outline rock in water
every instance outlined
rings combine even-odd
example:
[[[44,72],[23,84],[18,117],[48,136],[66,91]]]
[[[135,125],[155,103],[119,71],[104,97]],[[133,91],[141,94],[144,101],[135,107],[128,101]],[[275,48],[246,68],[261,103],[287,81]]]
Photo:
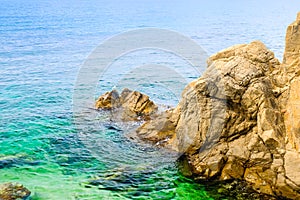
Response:
[[[31,192],[21,184],[17,183],[5,183],[0,185],[0,199],[3,200],[15,200],[20,199],[24,200],[28,198],[30,196]]]
[[[144,123],[136,132],[139,138],[182,152],[188,161],[193,175],[200,179],[209,179],[222,180],[237,179],[244,180],[254,189],[259,192],[274,196],[300,200],[300,121],[300,99],[299,95],[300,81],[300,12],[296,21],[288,27],[287,32],[284,59],[282,64],[274,57],[274,53],[269,50],[260,41],[255,41],[249,44],[236,45],[211,56],[208,60],[208,67],[204,75],[191,83],[184,89],[181,100],[176,108],[169,110],[153,119]]]
[[[113,91],[107,92],[99,97],[95,105],[96,109],[111,109],[116,108],[120,106],[119,99],[119,95],[117,91],[115,90],[111,90]]]
[[[8,155],[4,156],[0,155],[0,169],[3,168],[7,168],[12,167],[18,165],[25,165],[23,164],[30,165],[35,165],[39,164],[39,161],[33,161],[30,159],[24,154],[18,154],[14,155]]]
[[[124,121],[141,120],[146,120],[150,119],[152,115],[156,113],[158,109],[154,102],[150,100],[148,96],[137,91],[132,91],[126,88],[125,88],[120,95],[116,90],[111,91],[104,94],[99,97],[95,104],[96,109],[104,109],[114,111],[112,112],[114,120],[118,120],[119,119]]]

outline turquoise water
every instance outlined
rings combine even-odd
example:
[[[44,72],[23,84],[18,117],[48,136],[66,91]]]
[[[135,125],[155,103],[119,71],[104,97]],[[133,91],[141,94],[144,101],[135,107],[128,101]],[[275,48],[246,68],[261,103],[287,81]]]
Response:
[[[128,30],[151,27],[170,29],[180,32],[198,43],[209,55],[229,46],[239,43],[245,43],[258,39],[262,41],[281,59],[284,48],[284,38],[286,26],[294,20],[300,8],[300,4],[294,1],[255,1],[243,2],[235,0],[227,1],[188,1],[190,2],[149,0],[135,1],[131,0],[117,1],[48,1],[1,0],[0,5],[0,182],[16,181],[25,184],[32,192],[32,199],[153,199],[215,199],[217,188],[209,188],[183,177],[177,169],[176,155],[145,145],[137,145],[124,136],[128,130],[128,124],[110,124],[106,113],[95,113],[92,109],[90,115],[98,117],[84,121],[78,130],[74,125],[72,109],[73,91],[79,69],[91,52],[106,39]],[[172,60],[172,56],[146,51],[139,54],[130,54],[120,60],[114,65],[125,68],[130,66],[140,59],[147,64],[149,58],[156,59],[159,64]],[[166,90],[150,82],[142,87],[142,91],[150,95],[154,101],[173,106],[178,100],[178,96],[170,94]],[[107,75],[99,83],[95,96],[117,85]],[[173,67],[185,67],[176,61],[167,63]],[[122,131],[111,129],[111,125],[119,127]],[[186,82],[178,86],[179,91],[183,88]],[[170,77],[170,83],[179,83]],[[187,80],[195,78],[193,74]]]

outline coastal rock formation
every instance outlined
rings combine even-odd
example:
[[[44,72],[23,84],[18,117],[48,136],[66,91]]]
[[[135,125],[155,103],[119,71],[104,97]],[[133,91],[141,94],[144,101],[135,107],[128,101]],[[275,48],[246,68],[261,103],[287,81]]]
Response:
[[[26,199],[30,196],[31,192],[21,184],[15,183],[3,183],[5,184],[0,184],[0,199],[3,200],[14,200],[21,199],[25,200]]]
[[[285,123],[287,136],[289,140],[289,144],[299,152],[300,152],[300,101],[300,78],[298,77],[291,81],[290,87],[288,91],[289,93],[287,101],[285,116]]]
[[[298,13],[297,19],[295,22],[288,26],[287,30],[286,39],[286,45],[282,67],[285,71],[280,73],[286,74],[287,84],[287,89],[284,93],[285,100],[283,105],[286,110],[285,117],[285,122],[287,137],[288,135],[289,144],[299,152],[300,152],[300,122],[299,124],[300,116],[300,110],[299,112],[300,104],[300,44],[300,13]]]
[[[138,92],[125,89],[120,95],[115,91],[109,92],[99,97],[96,105],[97,109],[121,110],[123,120],[135,120],[144,119],[148,120],[133,133],[129,134],[129,137],[153,143],[155,145],[172,149],[182,153],[181,160],[188,164],[189,172],[195,179],[216,180],[240,180],[244,181],[255,190],[261,193],[273,196],[274,198],[281,197],[300,200],[300,12],[295,22],[288,26],[286,37],[286,47],[282,64],[274,57],[274,53],[267,49],[265,45],[258,40],[247,44],[236,45],[219,52],[208,59],[206,72],[201,77],[187,85],[182,94],[182,98],[176,107],[161,113],[157,113],[157,108],[149,97]],[[149,117],[155,112],[155,117]]]
[[[296,21],[289,25],[287,29],[286,38],[286,43],[283,61],[283,64],[288,65],[294,68],[290,71],[293,71],[297,73],[300,69],[295,69],[300,63],[300,56],[299,58],[300,52],[300,33],[299,29],[300,23],[300,11],[297,16],[297,17]]]
[[[176,108],[169,110],[146,122],[136,131],[136,135],[143,140],[150,141],[154,144],[173,149],[183,153],[183,157],[188,161],[192,175],[198,179],[226,180],[233,179],[245,180],[255,191],[275,196],[280,196],[292,199],[300,199],[300,110],[300,31],[300,12],[296,21],[287,28],[286,45],[283,63],[279,62],[271,51],[266,48],[261,42],[255,41],[249,44],[236,45],[211,56],[208,60],[208,66],[205,74],[188,85],[183,92],[181,100]]]
[[[115,90],[107,92],[99,97],[95,105],[96,109],[111,110],[114,116],[114,120],[120,119],[124,121],[141,120],[149,120],[151,116],[157,112],[157,106],[150,100],[148,96],[137,91],[132,91],[126,88],[120,94]]]

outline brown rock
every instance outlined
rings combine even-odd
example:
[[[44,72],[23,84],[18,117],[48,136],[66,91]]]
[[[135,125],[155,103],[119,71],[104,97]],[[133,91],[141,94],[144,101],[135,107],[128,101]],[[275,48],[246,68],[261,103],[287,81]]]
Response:
[[[300,75],[300,20],[300,12],[299,12],[295,22],[294,22],[288,26],[286,33],[286,43],[284,55],[282,64],[277,70],[273,71],[272,75],[274,84],[281,88],[277,88],[278,92],[282,93],[286,92],[292,79]],[[284,97],[282,103],[284,108],[284,106],[285,106],[287,102],[286,103],[287,94],[284,94]]]
[[[286,133],[288,138],[288,142],[292,145],[292,148],[295,148],[299,153],[300,151],[300,78],[298,77],[292,81],[290,86],[288,100],[286,108],[285,117],[285,121]]]
[[[287,178],[291,183],[292,181],[294,185],[293,189],[299,191],[300,189],[300,153],[294,151],[288,150],[287,150],[284,157],[285,161],[284,165],[285,173],[285,174]]]
[[[100,96],[96,102],[95,107],[97,109],[111,109],[116,108],[120,106],[119,97],[120,99],[118,92],[116,90],[112,90],[112,91],[106,93]]]
[[[138,118],[145,119],[149,119],[151,114],[154,114],[157,110],[157,106],[150,100],[148,96],[136,91],[131,91],[127,89],[124,89],[121,94],[120,99],[120,103],[124,113],[123,114],[123,119],[140,119]]]
[[[140,127],[136,130],[136,132],[140,139],[141,139],[153,142],[153,144],[155,144],[161,146],[167,146],[174,143],[174,139],[176,139],[174,136],[175,126],[176,128],[176,122],[172,121],[171,117],[172,115],[172,110],[169,110],[156,117],[155,120],[146,122]],[[176,145],[173,145],[168,147],[175,150],[178,150]]]
[[[283,61],[283,65],[284,64],[292,66],[299,66],[300,52],[300,29],[299,31],[300,25],[300,11],[297,16],[296,21],[289,25],[287,29],[286,36],[286,43]]]
[[[29,197],[31,193],[30,191],[21,184],[17,183],[5,183],[0,185],[0,199],[3,200],[10,200],[25,199]]]
[[[121,95],[115,90],[107,92],[99,97],[95,105],[96,109],[112,110],[113,119],[118,120],[118,119],[126,121],[139,120],[146,120],[150,119],[151,115],[155,114],[157,111],[157,106],[151,101],[147,95],[141,93],[136,91],[132,91],[126,88],[122,91]]]
[[[183,160],[187,160],[192,174],[199,179],[212,179],[219,180],[238,179],[246,181],[254,190],[273,196],[281,196],[293,199],[300,199],[300,110],[300,12],[295,22],[287,28],[286,44],[283,65],[276,59],[271,51],[267,49],[263,43],[256,41],[249,44],[236,45],[211,56],[208,60],[208,67],[204,75],[191,83],[184,89],[181,100],[176,108],[162,113],[144,124],[135,132],[141,140],[147,140],[159,145],[174,149],[185,154]]]
[[[285,175],[283,174],[278,174],[276,184],[276,189],[275,187],[276,193],[276,195],[281,196],[283,196],[287,198],[292,199],[299,200],[300,198],[298,192],[295,191],[287,184]]]
[[[222,173],[220,177],[221,180],[229,180],[234,178],[238,179],[242,179],[244,175],[245,170],[244,165],[244,163],[236,158],[237,157],[229,157],[224,167],[223,168]]]

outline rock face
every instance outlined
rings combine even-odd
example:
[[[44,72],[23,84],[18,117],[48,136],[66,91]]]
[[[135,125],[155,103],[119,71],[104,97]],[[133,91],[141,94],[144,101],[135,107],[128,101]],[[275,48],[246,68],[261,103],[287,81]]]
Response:
[[[3,200],[9,200],[26,199],[30,196],[31,192],[21,184],[15,183],[5,183],[0,185],[0,199]]]
[[[286,36],[286,43],[283,61],[283,64],[297,66],[299,66],[300,52],[300,32],[299,28],[300,22],[300,11],[297,16],[297,18],[295,22],[288,26]]]
[[[188,85],[183,92],[181,101],[176,108],[166,111],[154,119],[144,123],[136,132],[139,138],[182,152],[184,157],[188,160],[193,176],[199,179],[210,179],[221,180],[236,179],[245,180],[251,187],[260,192],[275,196],[280,196],[292,199],[300,199],[300,87],[300,12],[296,21],[288,27],[287,32],[284,59],[282,64],[275,58],[273,53],[269,50],[260,41],[255,41],[249,44],[238,45],[231,47],[211,56],[208,60],[208,66],[205,74]]]
[[[107,92],[99,97],[95,104],[96,109],[104,109],[113,111],[114,119],[120,119],[125,121],[140,120],[146,120],[150,119],[151,115],[156,114],[158,107],[151,101],[147,95],[141,93],[136,91],[132,91],[126,88],[122,92],[120,95],[116,90],[110,91],[112,92]]]

